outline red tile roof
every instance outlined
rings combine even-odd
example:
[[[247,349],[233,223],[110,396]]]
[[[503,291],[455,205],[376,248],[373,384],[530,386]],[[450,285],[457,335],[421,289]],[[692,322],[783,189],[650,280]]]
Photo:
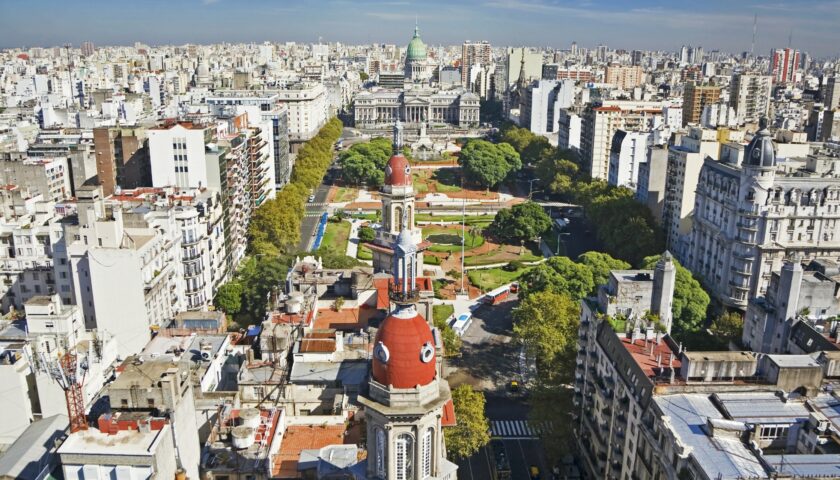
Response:
[[[457,425],[457,420],[455,415],[453,399],[450,399],[444,404],[441,422],[442,427],[449,427]]]
[[[300,476],[297,470],[299,457],[302,450],[319,449],[329,445],[344,444],[345,425],[320,425],[316,426],[302,425],[288,426],[284,434],[279,452],[275,455],[272,467],[272,478],[299,478]]]
[[[657,344],[655,340],[646,342],[642,339],[637,339],[635,342],[631,342],[630,338],[622,338],[621,340],[625,347],[632,355],[637,364],[639,365],[648,377],[658,376],[660,372],[654,370],[656,369],[669,366],[669,358],[673,358],[671,365],[674,369],[680,368],[681,363],[677,354],[673,352],[666,342],[662,341]],[[657,363],[657,358],[661,358],[661,364]]]

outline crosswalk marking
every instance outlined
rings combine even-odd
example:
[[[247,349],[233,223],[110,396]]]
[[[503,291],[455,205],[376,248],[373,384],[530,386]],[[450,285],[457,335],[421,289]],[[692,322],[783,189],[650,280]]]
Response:
[[[539,436],[541,432],[547,431],[550,427],[548,421],[538,425],[533,425],[525,420],[494,420],[490,422],[491,426],[491,436],[506,438],[510,437],[515,438],[531,438]]]

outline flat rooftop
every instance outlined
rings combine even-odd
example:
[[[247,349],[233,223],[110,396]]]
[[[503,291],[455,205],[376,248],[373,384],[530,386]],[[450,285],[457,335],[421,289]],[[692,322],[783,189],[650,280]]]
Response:
[[[170,435],[168,423],[159,430],[144,431],[132,430],[122,430],[114,434],[105,433],[94,427],[73,433],[68,436],[58,450],[58,454],[91,455],[122,456],[126,455],[151,457],[154,453],[155,445],[166,435]]]
[[[810,413],[803,402],[791,401],[786,401],[772,392],[752,392],[748,393],[718,393],[714,394],[724,409],[724,414],[731,419],[750,424],[788,423],[792,424],[801,421],[807,421]]]
[[[357,331],[367,327],[370,319],[378,314],[378,311],[369,307],[367,308],[347,308],[336,311],[330,308],[325,308],[319,309],[315,318],[313,328],[316,329],[333,329],[346,331],[351,330]]]
[[[737,362],[756,361],[755,353],[743,351],[695,351],[693,352],[684,352],[685,357],[690,361],[696,362],[705,361],[730,361]]]
[[[764,458],[770,466],[774,473],[778,473],[780,477],[811,478],[840,478],[840,454],[803,454],[799,455],[765,455]]]
[[[369,365],[370,361],[366,360],[347,360],[339,362],[307,362],[297,361],[293,363],[289,378],[290,382],[303,384],[312,383],[333,383],[338,382],[344,385],[362,385],[368,378]]]
[[[669,359],[670,361],[670,368],[677,370],[681,367],[681,362],[678,355],[672,351],[667,342],[664,340],[658,343],[655,340],[646,342],[642,339],[638,339],[633,343],[630,338],[624,337],[621,342],[632,356],[634,360],[649,378],[658,376],[662,374],[663,370],[669,368]]]
[[[696,459],[696,463],[704,470],[707,478],[766,478],[766,473],[760,462],[747,447],[739,439],[728,437],[709,437],[704,429],[708,419],[724,419],[723,415],[714,405],[708,396],[700,394],[679,394],[675,395],[654,396],[653,400],[663,413],[664,419],[670,426],[679,443],[690,450],[690,455]]]
[[[770,360],[780,367],[785,368],[810,368],[808,367],[822,368],[820,364],[815,359],[809,355],[766,355]]]

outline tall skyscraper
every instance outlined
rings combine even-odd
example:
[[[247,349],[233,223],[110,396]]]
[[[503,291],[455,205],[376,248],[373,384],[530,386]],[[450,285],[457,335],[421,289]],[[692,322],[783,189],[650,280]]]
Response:
[[[462,46],[461,69],[461,75],[462,85],[468,89],[471,87],[470,83],[470,72],[471,68],[477,65],[487,66],[491,63],[492,57],[491,45],[487,41],[477,42],[465,41]]]
[[[784,49],[776,49],[771,52],[771,60],[769,72],[773,78],[773,83],[788,83],[793,82],[800,65],[800,51],[789,48]]]
[[[598,45],[597,50],[597,57],[599,61],[603,62],[607,61],[607,55],[608,49],[607,45]]]

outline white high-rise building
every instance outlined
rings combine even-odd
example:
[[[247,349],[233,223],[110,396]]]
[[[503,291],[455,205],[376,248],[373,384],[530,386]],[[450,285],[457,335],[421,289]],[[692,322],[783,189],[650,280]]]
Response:
[[[575,87],[574,81],[568,80],[559,81],[555,80],[538,80],[528,87],[523,93],[520,116],[520,124],[523,128],[527,128],[534,133],[541,135],[557,132],[559,128],[559,110],[569,108],[574,100]]]
[[[322,83],[303,83],[293,85],[286,89],[277,91],[279,101],[288,107],[289,129],[290,142],[299,144],[315,136],[321,127],[328,121],[330,116],[327,89]]]
[[[623,186],[635,191],[637,187],[640,166],[647,161],[647,150],[652,138],[651,132],[629,132],[622,130],[617,130],[613,138],[610,153],[610,165],[608,183],[615,186]]]

